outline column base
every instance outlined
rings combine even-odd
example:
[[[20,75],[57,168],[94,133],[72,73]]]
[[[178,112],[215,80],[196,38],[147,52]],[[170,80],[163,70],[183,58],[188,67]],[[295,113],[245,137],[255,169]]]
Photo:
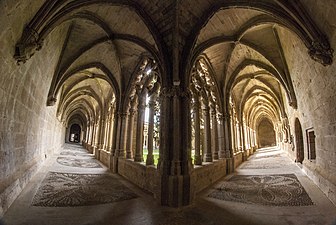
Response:
[[[219,153],[219,158],[222,159],[226,158],[226,154],[224,150],[223,150],[219,151],[218,155]]]
[[[213,159],[211,153],[207,153],[204,157],[204,161],[207,162],[213,162]]]
[[[198,156],[195,155],[194,164],[197,165],[202,165],[202,159],[200,155]]]
[[[104,150],[102,149],[96,149],[95,154],[96,159],[99,160],[100,160],[100,152]]]
[[[153,155],[147,155],[146,161],[146,165],[154,165],[154,159]]]
[[[129,151],[130,152],[126,151],[126,157],[127,159],[131,159],[132,157],[132,153],[133,152]]]
[[[228,158],[226,159],[227,163],[226,162],[227,165],[227,174],[233,173],[234,171],[234,158]]]
[[[118,157],[121,158],[125,158],[125,151],[123,149],[119,149],[118,152]]]
[[[190,184],[190,176],[188,175],[170,175],[172,176],[167,176],[161,177],[161,197],[160,202],[162,205],[166,205],[172,207],[180,207],[185,206],[191,204],[192,200],[192,192]]]
[[[213,159],[216,160],[218,160],[219,159],[218,152],[215,152],[213,155]]]
[[[143,156],[141,155],[135,155],[134,160],[136,162],[143,162],[144,160],[143,161]]]

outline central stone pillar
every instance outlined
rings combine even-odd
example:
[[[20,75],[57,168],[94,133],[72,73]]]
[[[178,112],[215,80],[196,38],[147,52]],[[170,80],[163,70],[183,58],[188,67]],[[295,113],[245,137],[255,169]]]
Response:
[[[160,146],[160,156],[158,166],[161,180],[160,197],[160,201],[162,205],[166,205],[174,207],[184,206],[190,204],[191,200],[190,174],[191,164],[191,147],[190,136],[191,132],[190,125],[190,114],[189,97],[188,93],[181,90],[179,86],[178,87],[166,88],[162,89],[160,98],[161,102],[160,127],[161,125],[160,134],[161,139]]]

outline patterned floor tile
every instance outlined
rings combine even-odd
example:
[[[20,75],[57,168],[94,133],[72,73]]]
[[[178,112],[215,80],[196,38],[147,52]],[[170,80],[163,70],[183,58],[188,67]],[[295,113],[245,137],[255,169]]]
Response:
[[[77,174],[67,173],[49,172],[39,188],[33,199],[32,204],[33,206],[56,207],[79,206],[102,204],[109,203],[131,199],[138,196],[119,181],[111,176],[106,174]]]
[[[226,181],[218,188],[209,195],[209,197],[228,201],[273,206],[302,206],[313,205],[312,201],[299,181],[294,174],[281,174],[279,175],[237,175]]]

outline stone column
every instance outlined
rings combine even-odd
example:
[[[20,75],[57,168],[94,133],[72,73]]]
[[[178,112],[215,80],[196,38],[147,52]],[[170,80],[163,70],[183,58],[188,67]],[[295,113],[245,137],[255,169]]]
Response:
[[[236,136],[236,141],[237,151],[240,152],[241,150],[241,146],[240,139],[241,141],[240,136],[240,126],[238,122],[236,120],[235,122],[235,130],[236,134],[235,138]]]
[[[240,121],[239,126],[240,139],[241,151],[245,152],[246,148],[245,143],[245,136],[244,127],[244,123]]]
[[[200,115],[199,111],[200,103],[198,99],[199,98],[195,98],[194,109],[195,127],[195,159],[194,164],[197,165],[202,165],[202,161],[200,149],[200,138],[201,140],[200,133]]]
[[[217,121],[216,112],[215,106],[211,109],[211,114],[212,130],[211,138],[212,136],[211,144],[212,142],[212,148],[213,158],[214,160],[218,160],[219,159],[218,152],[218,130],[217,125],[218,125]]]
[[[218,142],[219,154],[219,158],[222,159],[226,158],[225,138],[224,133],[224,119],[222,114],[218,114],[218,123],[217,127],[218,131]]]
[[[170,88],[163,88],[160,95],[160,144],[160,156],[158,166],[158,168],[161,179],[160,187],[161,187],[160,199],[162,205],[167,205],[177,207],[190,204],[193,194],[190,183],[190,170],[192,166],[191,161],[191,147],[190,106],[189,92],[185,92],[178,85]]]
[[[132,157],[132,153],[133,137],[133,133],[134,113],[134,109],[132,108],[130,108],[128,116],[127,125],[127,130],[126,147],[126,157],[127,159],[131,159]]]
[[[141,96],[139,93],[138,98],[138,113],[137,118],[136,137],[137,137],[136,144],[135,154],[134,161],[137,162],[143,162],[143,134],[144,124],[145,112],[146,94],[142,94]]]
[[[154,118],[156,98],[156,94],[152,94],[150,97],[149,102],[149,109],[148,128],[148,153],[146,161],[146,165],[154,165],[153,148],[153,141],[154,123]]]
[[[103,117],[100,121],[100,127],[99,138],[99,142],[98,146],[99,150],[102,150],[104,146],[105,129],[106,124],[105,122],[105,118]]]
[[[100,124],[100,120],[99,118],[95,125],[94,141],[93,151],[93,155],[94,153],[97,158],[97,154],[99,146],[99,140]]]
[[[118,116],[119,130],[118,129],[119,135],[119,137],[117,143],[117,150],[115,153],[115,155],[116,157],[125,158],[125,144],[126,128],[126,124],[127,114],[125,113],[119,113]]]
[[[211,149],[211,137],[210,118],[209,105],[204,105],[203,107],[204,125],[204,161],[207,162],[212,162],[213,160]]]
[[[87,123],[85,135],[85,143],[88,144],[89,138],[89,132],[90,126],[88,121]]]
[[[94,124],[91,120],[90,125],[90,129],[89,140],[89,144],[91,148],[93,144],[94,127]]]
[[[108,150],[109,142],[109,138],[108,134],[109,136],[110,124],[110,116],[108,115],[107,114],[105,122],[106,126],[105,124],[104,140],[104,147],[103,145],[104,150]]]
[[[235,122],[233,114],[231,114],[231,132],[232,136],[231,137],[232,145],[232,149],[233,153],[236,153],[237,152],[237,148],[236,135],[237,135],[236,132],[236,122]]]
[[[114,135],[114,113],[112,109],[110,112],[110,123],[108,135],[108,151],[112,152],[112,146]]]
[[[240,136],[241,150],[243,153],[243,161],[246,161],[247,159],[247,155],[245,138],[246,139],[245,135],[244,122],[240,122],[239,130],[240,132]]]
[[[118,114],[115,110],[113,118],[113,134],[111,150],[111,156],[113,157],[116,151],[118,142],[119,135],[120,125],[118,117]]]
[[[225,114],[223,115],[224,123],[224,134],[225,138],[224,142],[225,148],[225,152],[226,158],[232,158],[233,154],[233,145],[231,137],[232,137],[231,126],[230,116],[229,114]]]

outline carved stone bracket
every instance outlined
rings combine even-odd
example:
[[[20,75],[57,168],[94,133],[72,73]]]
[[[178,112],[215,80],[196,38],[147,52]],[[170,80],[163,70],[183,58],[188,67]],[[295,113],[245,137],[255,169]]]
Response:
[[[36,51],[40,50],[42,46],[42,42],[39,39],[39,34],[33,29],[27,26],[24,30],[20,40],[16,45],[14,58],[19,66],[22,63],[24,63],[33,56]]]
[[[313,41],[311,46],[308,51],[311,58],[316,61],[320,63],[325,66],[330,65],[332,64],[333,60],[333,53],[334,51],[330,46],[327,40],[326,40],[322,42],[320,41]]]
[[[47,101],[47,106],[54,106],[57,100],[55,96],[48,96]]]
[[[163,98],[168,98],[179,97],[191,99],[191,94],[190,90],[181,90],[183,89],[179,86],[174,86],[170,88],[163,88],[160,93],[160,97],[159,95],[160,101]]]

